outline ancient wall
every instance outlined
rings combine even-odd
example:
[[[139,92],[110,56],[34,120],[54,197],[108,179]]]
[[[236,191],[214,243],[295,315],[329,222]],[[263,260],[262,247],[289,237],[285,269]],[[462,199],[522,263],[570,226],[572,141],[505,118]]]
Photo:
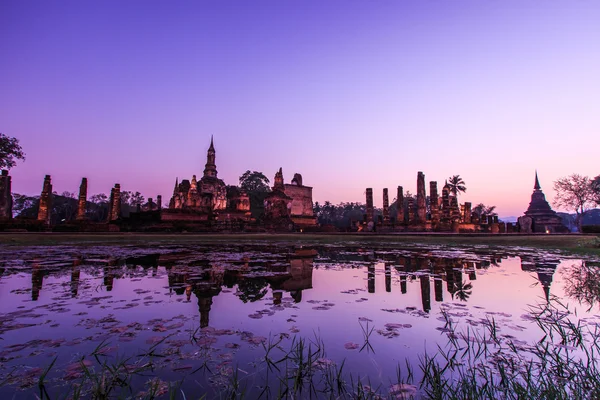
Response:
[[[312,187],[304,186],[300,186],[293,184],[284,184],[284,193],[288,196],[292,198],[291,205],[291,216],[307,216],[312,217],[314,214],[313,210],[312,191]]]

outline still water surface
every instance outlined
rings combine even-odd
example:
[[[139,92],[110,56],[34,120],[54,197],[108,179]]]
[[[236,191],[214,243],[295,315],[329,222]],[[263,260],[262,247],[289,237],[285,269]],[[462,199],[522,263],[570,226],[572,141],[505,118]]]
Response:
[[[0,395],[30,398],[38,392],[37,383],[42,372],[56,357],[56,362],[47,377],[49,394],[67,393],[83,373],[77,365],[83,359],[89,368],[97,368],[97,360],[116,363],[154,348],[159,357],[154,358],[154,372],[132,377],[131,397],[144,392],[147,382],[157,376],[162,384],[183,381],[182,389],[185,393],[216,395],[237,371],[250,393],[261,385],[261,361],[268,343],[280,340],[283,347],[299,336],[323,343],[327,353],[321,362],[344,363],[345,371],[369,381],[370,385],[386,387],[395,379],[396,366],[408,360],[416,366],[420,355],[448,342],[442,310],[457,323],[480,330],[493,317],[502,335],[524,343],[540,339],[541,333],[527,311],[555,297],[574,310],[584,323],[600,325],[596,299],[582,294],[579,268],[589,262],[555,252],[521,248],[458,247],[360,243],[356,242],[322,245],[301,245],[290,242],[247,241],[235,243],[133,246],[104,246],[0,247],[0,370]],[[364,333],[371,331],[367,348]]]

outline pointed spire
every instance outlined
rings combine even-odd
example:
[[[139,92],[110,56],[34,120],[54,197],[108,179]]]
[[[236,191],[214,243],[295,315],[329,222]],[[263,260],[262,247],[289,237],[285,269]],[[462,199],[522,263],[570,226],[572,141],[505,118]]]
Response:
[[[213,135],[211,135],[211,141],[209,149],[210,152],[210,150],[215,151],[213,141]]]
[[[534,190],[541,190],[541,185],[540,187],[537,171],[536,169],[535,176],[535,181]]]

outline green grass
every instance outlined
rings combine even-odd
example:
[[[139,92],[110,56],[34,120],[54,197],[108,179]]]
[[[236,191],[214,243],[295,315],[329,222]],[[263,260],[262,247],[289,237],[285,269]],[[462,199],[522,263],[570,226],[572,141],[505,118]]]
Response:
[[[543,234],[529,235],[507,234],[405,234],[316,234],[312,233],[302,234],[190,234],[182,233],[174,234],[110,233],[100,234],[80,233],[0,233],[0,244],[21,246],[36,245],[147,245],[151,243],[155,245],[178,243],[214,243],[252,241],[293,242],[310,244],[357,243],[385,244],[392,246],[399,246],[403,244],[444,245],[466,246],[473,245],[485,245],[493,247],[515,246],[562,250],[580,254],[600,255],[600,235],[547,235]]]

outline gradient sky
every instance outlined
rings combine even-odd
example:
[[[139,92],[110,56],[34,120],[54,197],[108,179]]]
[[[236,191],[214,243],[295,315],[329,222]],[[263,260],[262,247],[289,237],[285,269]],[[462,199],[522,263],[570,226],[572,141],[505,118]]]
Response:
[[[416,193],[416,173],[423,170],[427,181],[438,180],[440,187],[448,176],[460,173],[469,188],[460,200],[497,206],[500,216],[521,215],[529,203],[536,167],[547,198],[553,199],[552,181],[575,172],[592,176],[600,175],[600,1],[399,1],[305,1],[54,1],[2,0],[0,6],[0,132],[19,138],[28,158],[12,170],[14,193],[40,194],[44,174],[51,174],[55,190],[77,192],[81,177],[89,177],[89,194],[108,192],[114,183],[153,198],[160,193],[167,202],[176,179],[202,175],[211,133],[215,138],[219,178],[232,185],[246,169],[262,171],[271,179],[280,166],[288,183],[296,171],[303,175],[305,184],[314,187],[314,201],[362,201],[366,187],[374,187],[376,205],[381,206],[383,187],[388,187],[394,198],[396,185]]]

